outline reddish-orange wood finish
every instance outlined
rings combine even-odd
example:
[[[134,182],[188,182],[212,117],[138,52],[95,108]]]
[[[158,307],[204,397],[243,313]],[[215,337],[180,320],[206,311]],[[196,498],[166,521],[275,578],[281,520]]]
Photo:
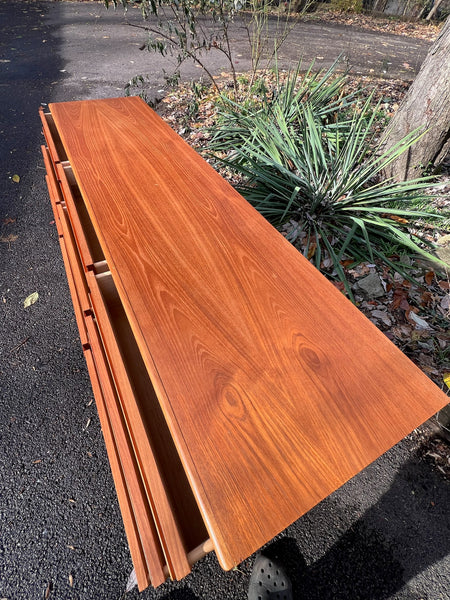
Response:
[[[44,146],[41,146],[41,150],[44,160],[46,171],[46,181],[52,208],[58,233],[58,235],[62,235],[62,226],[59,220],[59,216],[57,214],[56,205],[63,201],[62,193],[57,179],[56,174],[50,155],[48,148]]]
[[[92,316],[87,316],[86,321],[92,353],[102,389],[102,394],[112,436],[112,440],[108,440],[108,447],[112,443],[111,447],[116,451],[123,476],[123,481],[129,500],[129,504],[139,535],[140,543],[152,583],[156,586],[162,583],[166,578],[163,571],[164,563],[163,555],[147,501],[129,439],[127,439],[127,432],[120,409],[120,405],[103,348],[96,325]]]
[[[50,113],[44,111],[42,106],[39,111],[39,114],[43,128],[44,135],[52,161],[55,164],[66,159],[64,149],[59,141],[59,137],[56,133],[54,124],[53,117]]]
[[[79,295],[79,291],[77,287],[77,279],[75,275],[76,271],[72,270],[70,251],[70,245],[66,243],[64,238],[60,236],[59,240],[67,277],[70,292],[74,309],[74,312],[80,337],[80,342],[83,347],[88,346],[88,339],[86,326],[83,311],[80,304]],[[58,204],[57,209],[62,212],[61,206]]]
[[[101,384],[98,377],[96,365],[90,347],[84,352],[98,413],[113,478],[126,534],[135,572],[139,590],[143,590],[151,584],[151,579],[135,518],[133,513],[131,500],[128,492],[120,459],[115,442],[106,407],[105,399]]]
[[[148,491],[148,499],[153,511],[153,516],[167,563],[170,575],[175,579],[182,578],[190,572],[187,555],[164,484],[163,478],[157,463],[151,443],[143,428],[138,426],[133,428],[134,421],[142,422],[139,416],[139,410],[134,401],[134,393],[116,343],[114,333],[110,324],[110,318],[102,298],[94,273],[90,271],[88,275],[93,307],[95,312],[103,344],[119,395],[119,402],[122,398],[122,408],[123,416],[118,416],[118,408],[114,407],[116,422],[114,429],[119,433],[120,427],[130,435],[135,447],[138,446],[140,453],[136,452],[136,456],[140,456],[140,468],[145,486]],[[124,420],[121,424],[118,419]]]
[[[52,104],[50,109],[131,326],[221,564],[226,570],[234,566],[319,502],[447,403],[448,398],[203,160],[137,97]]]
[[[47,172],[46,179],[59,238],[60,245],[67,276],[70,291],[72,299],[77,326],[79,331],[81,344],[86,345],[88,341],[83,311],[90,307],[88,300],[85,280],[80,270],[79,259],[73,246],[73,239],[70,231],[67,227],[66,221],[67,217],[64,212],[61,193],[57,184],[54,171],[50,161],[48,150],[42,146],[42,151]],[[64,240],[64,233],[67,235]]]
[[[73,195],[73,191],[69,183],[63,164],[59,163],[56,165],[56,169],[61,185],[61,189],[66,203],[68,207],[73,234],[77,244],[83,266],[85,270],[95,262],[95,258],[93,256],[80,220]]]
[[[80,259],[71,229],[70,228],[68,222],[67,208],[62,204],[57,206],[60,216],[60,220],[64,237],[66,244],[73,277],[76,283],[76,289],[80,306],[83,312],[89,311],[91,307],[88,295],[87,285]]]

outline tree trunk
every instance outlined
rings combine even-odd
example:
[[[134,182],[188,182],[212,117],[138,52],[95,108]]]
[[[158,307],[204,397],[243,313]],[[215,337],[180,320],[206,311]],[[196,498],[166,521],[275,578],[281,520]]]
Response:
[[[419,177],[426,168],[439,166],[450,150],[450,16],[430,49],[419,73],[410,88],[407,94],[386,130],[386,148],[392,147],[407,134],[419,127],[426,132],[423,137],[391,164],[386,171],[386,175],[399,181]]]
[[[439,7],[443,0],[435,0],[434,4],[428,15],[427,14],[426,20],[431,20],[434,15]]]

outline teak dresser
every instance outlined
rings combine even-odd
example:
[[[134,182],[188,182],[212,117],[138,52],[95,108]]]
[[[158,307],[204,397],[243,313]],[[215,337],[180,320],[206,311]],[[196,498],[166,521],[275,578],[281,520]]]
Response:
[[[193,562],[213,549],[224,570],[237,565],[443,407],[449,399],[221,177],[138,97],[50,104],[41,114],[46,143],[43,149],[48,184],[73,303],[131,553],[140,589],[187,575]]]

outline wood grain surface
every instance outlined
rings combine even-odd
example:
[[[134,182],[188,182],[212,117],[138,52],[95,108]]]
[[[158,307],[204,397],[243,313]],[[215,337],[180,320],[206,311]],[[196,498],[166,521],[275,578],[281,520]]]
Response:
[[[227,570],[240,562],[405,436],[448,402],[448,398],[203,160],[137,97],[52,104],[50,108],[138,345],[221,565]]]

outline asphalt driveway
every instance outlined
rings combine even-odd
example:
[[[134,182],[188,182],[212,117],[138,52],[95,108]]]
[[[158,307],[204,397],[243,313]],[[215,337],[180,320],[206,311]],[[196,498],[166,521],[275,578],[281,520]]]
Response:
[[[0,2],[0,135],[0,478],[0,598],[11,600],[69,599],[90,600],[120,600],[132,568],[89,381],[82,353],[44,178],[45,172],[39,148],[43,141],[37,112],[40,105],[48,102],[122,95],[125,82],[137,73],[150,73],[156,92],[163,84],[160,58],[139,51],[143,34],[125,24],[122,12],[106,11],[100,2],[83,3],[13,0]],[[447,600],[450,596],[449,484],[420,454],[421,437],[413,434],[286,530],[271,545],[270,551],[280,556],[294,581],[295,597],[302,600]],[[346,27],[312,24],[295,31],[282,59],[295,62],[302,54],[306,63],[314,56],[320,64],[329,64],[343,51],[353,70],[403,78],[413,77],[427,51],[428,43],[390,35],[373,34]],[[178,600],[245,600],[253,556],[232,572],[222,572],[213,553],[198,563],[187,579],[138,594],[135,588],[127,598]],[[37,302],[24,309],[23,300],[36,291],[39,295]],[[227,66],[215,56],[210,66],[218,72]],[[198,68],[188,64],[183,76],[198,76]],[[137,10],[127,18],[140,20]],[[242,70],[248,64],[242,54]]]

